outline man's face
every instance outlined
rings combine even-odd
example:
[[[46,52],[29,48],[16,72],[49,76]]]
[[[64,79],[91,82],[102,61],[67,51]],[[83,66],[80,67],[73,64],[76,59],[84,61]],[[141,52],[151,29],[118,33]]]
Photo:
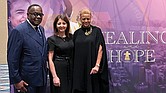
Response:
[[[89,14],[81,14],[80,16],[80,20],[82,24],[83,27],[89,27],[91,22],[91,15]]]
[[[11,22],[13,28],[14,28],[18,25],[26,20],[27,16],[27,9],[30,4],[29,2],[21,1],[18,0],[18,1],[12,3],[11,6],[11,11],[10,9],[11,17],[10,15],[9,19]]]
[[[29,10],[27,14],[28,16],[28,18],[32,25],[37,26],[42,22],[43,15],[44,15],[42,11],[41,7],[37,6],[32,6],[30,10]]]

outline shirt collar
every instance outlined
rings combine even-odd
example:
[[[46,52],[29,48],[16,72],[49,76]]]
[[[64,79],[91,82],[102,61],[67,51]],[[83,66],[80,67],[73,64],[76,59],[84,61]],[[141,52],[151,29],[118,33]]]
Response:
[[[31,23],[27,18],[27,22],[35,29],[36,26],[35,26],[31,24]],[[37,26],[38,28],[39,26],[40,25]]]

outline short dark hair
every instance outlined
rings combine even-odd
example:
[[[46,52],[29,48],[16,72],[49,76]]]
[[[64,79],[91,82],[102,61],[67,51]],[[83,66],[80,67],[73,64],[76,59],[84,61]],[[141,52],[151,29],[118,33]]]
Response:
[[[55,18],[55,19],[53,23],[54,31],[55,34],[56,32],[57,34],[58,30],[56,26],[59,19],[60,19],[64,20],[67,24],[67,27],[65,31],[65,34],[68,38],[69,36],[70,25],[68,17],[65,15],[61,14],[59,15]]]
[[[29,6],[27,12],[28,13],[30,9],[34,6],[38,6],[39,7],[42,9],[40,5],[36,4],[33,4]]]

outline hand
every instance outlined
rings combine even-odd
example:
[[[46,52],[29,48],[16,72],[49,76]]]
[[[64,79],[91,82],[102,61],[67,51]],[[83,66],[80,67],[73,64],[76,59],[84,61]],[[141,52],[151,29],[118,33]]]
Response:
[[[90,73],[90,74],[94,74],[98,73],[99,69],[99,68],[100,67],[96,66],[94,67],[93,67]]]
[[[24,81],[22,80],[18,83],[14,84],[15,88],[19,91],[17,92],[27,92],[27,89],[24,87],[29,85]]]
[[[60,79],[57,77],[53,77],[53,82],[54,86],[59,86],[60,88]]]

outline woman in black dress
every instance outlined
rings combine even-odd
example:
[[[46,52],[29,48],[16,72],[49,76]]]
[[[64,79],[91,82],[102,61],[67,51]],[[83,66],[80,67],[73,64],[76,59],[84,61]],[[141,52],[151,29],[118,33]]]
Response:
[[[72,55],[74,44],[73,45],[72,35],[70,34],[69,33],[70,26],[68,18],[64,15],[58,15],[55,19],[53,24],[54,28],[54,32],[55,32],[53,36],[48,37],[48,51],[49,49],[48,55],[50,71],[50,81],[51,93],[70,93],[71,89],[71,65]]]
[[[80,13],[80,20],[82,24],[81,28],[75,31],[73,38],[74,42],[74,61],[73,66],[74,64],[73,75],[73,86],[72,93],[109,93],[109,89],[108,70],[107,60],[106,49],[104,39],[100,28],[91,25],[91,13],[89,9],[83,9]]]

